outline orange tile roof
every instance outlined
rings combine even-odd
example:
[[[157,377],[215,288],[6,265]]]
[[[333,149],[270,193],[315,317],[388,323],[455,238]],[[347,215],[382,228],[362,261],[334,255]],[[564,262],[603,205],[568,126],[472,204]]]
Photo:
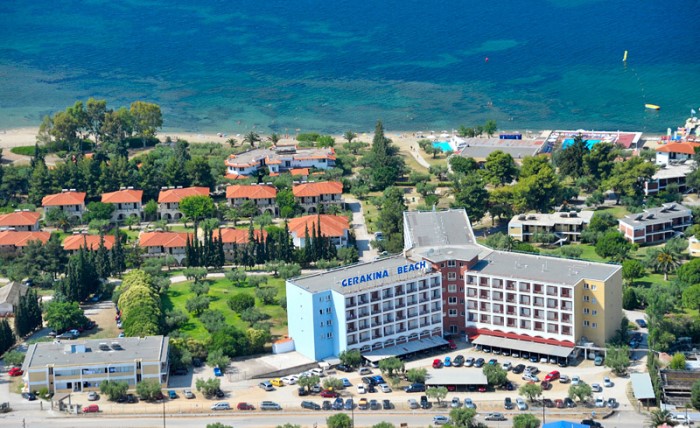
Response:
[[[162,246],[168,248],[175,248],[186,247],[188,235],[191,241],[194,235],[182,232],[144,232],[139,237],[139,246],[143,247]]]
[[[321,233],[323,236],[330,237],[337,237],[344,236],[344,232],[350,228],[348,219],[345,217],[332,215],[322,214],[320,215],[311,215],[290,219],[288,225],[290,232],[294,234],[299,238],[303,238],[307,227],[309,232],[309,236],[312,236],[314,228],[316,230],[316,222],[320,218]]]
[[[183,198],[191,196],[201,195],[205,196],[209,196],[209,188],[205,187],[188,187],[190,188],[185,188],[161,190],[159,194],[158,203],[179,203]]]
[[[7,214],[0,216],[0,227],[27,226],[34,226],[41,216],[41,214],[37,212],[25,211],[20,211]]]
[[[250,177],[242,174],[226,174],[224,177],[231,180],[244,180],[249,178]]]
[[[75,205],[79,205],[84,204],[86,193],[84,192],[77,192],[70,191],[46,196],[42,199],[42,206],[54,206]]]
[[[291,169],[290,172],[292,176],[308,176],[309,174],[309,168],[294,168],[296,169]]]
[[[264,199],[275,198],[277,194],[277,190],[274,186],[264,185],[232,185],[226,187],[226,198],[233,199],[239,198],[260,199]]]
[[[700,147],[700,143],[684,142],[678,143],[669,143],[657,148],[656,151],[658,152],[683,153],[689,155],[694,155],[695,149]]]
[[[246,229],[221,228],[221,238],[224,244],[230,243],[235,244],[247,244],[249,241],[249,231]],[[261,237],[261,230],[254,230],[254,237],[259,241]],[[267,231],[263,230],[262,235],[263,239],[267,239]],[[213,239],[218,239],[218,235],[216,231],[213,234]]]
[[[89,250],[98,250],[100,243],[100,235],[85,235],[81,234],[79,235],[73,235],[66,237],[63,243],[63,248],[67,251],[78,250],[83,246]],[[107,250],[111,250],[115,242],[115,236],[111,235],[104,235],[104,245]]]
[[[45,244],[50,237],[50,233],[42,231],[2,231],[0,234],[0,246],[8,246],[25,247],[32,241],[38,240]]]
[[[125,189],[127,190],[123,190],[102,194],[102,199],[100,200],[104,203],[138,203],[142,202],[143,190]]]
[[[322,182],[304,183],[293,186],[293,193],[295,197],[306,197],[319,196],[325,194],[342,194],[342,183],[333,181],[328,182]]]

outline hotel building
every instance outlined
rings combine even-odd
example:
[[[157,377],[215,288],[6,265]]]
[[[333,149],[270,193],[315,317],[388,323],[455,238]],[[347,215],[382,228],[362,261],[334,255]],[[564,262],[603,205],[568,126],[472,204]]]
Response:
[[[50,342],[40,342],[29,346],[22,368],[24,372],[24,391],[38,391],[45,386],[53,394],[87,391],[99,391],[100,383],[106,380],[127,382],[131,390],[141,381],[151,379],[158,381],[163,387],[167,386],[168,371],[169,338],[162,336],[149,336],[141,338],[135,337],[110,339],[93,339],[64,342],[57,340]]]
[[[588,226],[593,215],[593,211],[584,211],[578,212],[572,211],[570,212],[559,212],[551,214],[521,214],[513,217],[508,224],[508,233],[515,239],[524,242],[533,242],[536,234],[554,234],[558,239],[562,239],[568,242],[576,242],[580,241],[581,232]]]
[[[567,357],[578,342],[592,342],[603,347],[619,327],[622,314],[621,289],[621,266],[491,250],[476,243],[465,210],[449,210],[438,212],[404,212],[404,251],[402,255],[287,281],[289,335],[295,342],[296,350],[311,358],[322,359],[337,357],[344,349],[360,349],[365,357],[399,355],[406,353],[398,344],[409,342],[412,350],[435,346],[436,341],[428,338],[450,334],[467,336],[473,343],[529,352],[551,357]],[[413,271],[407,272],[399,266],[414,266]]]
[[[630,214],[618,220],[618,229],[628,241],[642,245],[660,243],[664,242],[683,233],[687,227],[692,226],[692,214],[690,209],[678,203],[667,203],[659,207],[646,209],[644,212],[636,214]]]
[[[225,160],[226,170],[226,177],[232,179],[245,178],[257,174],[259,169],[267,168],[270,174],[276,174],[294,169],[311,168],[326,170],[335,166],[336,155],[333,148],[298,148],[294,146],[280,146],[267,149],[256,148],[239,154],[232,154]]]

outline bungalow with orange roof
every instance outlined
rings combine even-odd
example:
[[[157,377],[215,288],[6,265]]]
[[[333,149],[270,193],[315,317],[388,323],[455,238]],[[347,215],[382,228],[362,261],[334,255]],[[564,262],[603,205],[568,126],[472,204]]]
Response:
[[[290,170],[290,173],[294,180],[298,180],[305,181],[307,180],[310,173],[309,168],[295,168]]]
[[[309,182],[294,185],[292,190],[296,200],[306,213],[310,214],[317,213],[320,205],[323,205],[325,213],[330,205],[335,205],[341,208],[343,203],[342,196],[342,191],[343,187],[342,183],[333,181],[327,182]]]
[[[145,250],[144,257],[173,257],[180,266],[183,262],[186,257],[186,244],[188,239],[193,240],[193,234],[174,232],[145,232],[140,234],[138,246]]]
[[[327,169],[335,166],[336,155],[333,148],[298,148],[294,146],[279,146],[268,149],[258,148],[241,153],[230,155],[225,161],[227,178],[234,179],[256,175],[259,169],[266,167],[270,174],[276,174],[294,169],[304,168]]]
[[[135,217],[142,221],[143,217],[143,210],[142,206],[143,190],[134,190],[132,186],[126,188],[122,188],[118,191],[102,194],[102,203],[108,204],[112,204],[115,208],[112,215],[112,222],[119,222],[131,217]]]
[[[71,254],[75,253],[82,248],[91,251],[96,251],[99,247],[102,238],[104,239],[104,246],[106,250],[111,250],[115,242],[115,236],[111,235],[105,235],[101,237],[99,235],[75,234],[65,238],[62,245],[64,250]]]
[[[182,199],[186,197],[200,195],[205,196],[209,196],[209,188],[205,187],[191,187],[187,188],[177,187],[179,188],[170,187],[168,188],[162,188],[159,194],[158,200],[159,210],[159,215],[161,220],[172,221],[177,221],[181,220],[183,216],[179,208],[179,204]]]
[[[0,231],[0,253],[5,254],[14,254],[22,251],[24,247],[28,246],[31,241],[40,241],[45,244],[50,238],[50,233],[43,231],[16,231],[6,230],[4,231]]]
[[[0,230],[31,231],[37,231],[40,229],[39,220],[41,216],[40,213],[27,210],[15,210],[14,212],[0,216]]]
[[[349,239],[349,232],[350,226],[349,221],[346,217],[326,214],[316,214],[290,219],[288,223],[288,227],[295,247],[302,248],[306,245],[305,238],[307,229],[310,237],[313,235],[313,231],[317,230],[317,223],[320,222],[320,231],[323,237],[330,238],[332,243],[337,247],[343,247],[348,245]]]
[[[700,148],[700,143],[690,142],[670,142],[660,146],[656,150],[656,165],[670,165],[680,163],[690,159],[693,157],[696,148]]]
[[[64,189],[59,193],[45,196],[42,200],[42,205],[44,208],[44,215],[50,211],[56,209],[62,210],[66,215],[69,220],[72,219],[82,220],[82,217],[85,211],[85,202],[86,192],[78,192],[74,189]]]
[[[248,244],[249,240],[249,230],[245,229],[225,228],[220,228],[222,243],[226,261],[234,261],[237,246]],[[253,235],[255,240],[266,240],[268,233],[264,230],[254,230]],[[213,239],[218,239],[217,233],[214,233]]]
[[[260,213],[268,213],[275,217],[279,215],[279,209],[276,203],[277,190],[274,186],[266,185],[232,185],[226,187],[226,196],[229,206],[234,207],[239,207],[243,205],[248,201],[252,201],[255,205]]]

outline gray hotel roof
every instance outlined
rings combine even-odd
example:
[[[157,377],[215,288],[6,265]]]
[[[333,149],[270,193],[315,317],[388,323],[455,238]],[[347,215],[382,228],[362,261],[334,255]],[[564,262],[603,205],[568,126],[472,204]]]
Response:
[[[145,361],[156,361],[167,362],[169,341],[168,336],[148,336],[143,338],[131,337],[107,339],[65,340],[50,342],[40,342],[29,346],[23,366],[24,370],[40,367],[44,367],[49,364],[57,366],[89,365],[102,364],[106,365],[128,363],[138,359]],[[107,351],[101,351],[99,344],[105,344],[111,348]],[[114,343],[118,343],[121,349],[115,350],[110,346]],[[76,352],[81,346],[85,345],[85,352]]]
[[[395,255],[389,257],[381,258],[370,262],[360,263],[326,271],[315,274],[290,279],[289,282],[301,288],[313,293],[333,290],[343,294],[353,293],[358,291],[367,290],[393,283],[422,277],[427,274],[420,270],[399,274],[396,273],[398,267],[417,262],[400,255]],[[386,270],[389,272],[388,277],[369,281],[364,283],[343,287],[341,283],[344,279],[350,278],[364,274]]]
[[[629,225],[633,227],[638,226],[643,226],[666,223],[680,217],[692,215],[690,209],[678,203],[666,203],[659,207],[645,209],[643,213],[633,214],[629,214],[617,221]]]
[[[422,211],[404,212],[404,221],[411,235],[409,238],[413,248],[426,247],[455,246],[473,245],[475,241],[472,229],[464,209],[453,209],[455,210],[437,211]]]
[[[468,271],[475,272],[507,278],[515,278],[556,284],[575,285],[584,279],[605,281],[616,272],[622,268],[618,265],[607,264],[518,253],[501,251],[492,251]]]

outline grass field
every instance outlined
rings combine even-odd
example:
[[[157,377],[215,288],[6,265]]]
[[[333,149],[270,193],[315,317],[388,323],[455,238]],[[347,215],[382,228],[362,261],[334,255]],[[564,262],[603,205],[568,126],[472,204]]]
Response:
[[[239,315],[229,308],[227,301],[230,296],[240,293],[255,295],[255,287],[243,287],[237,288],[224,278],[215,280],[207,280],[210,286],[208,296],[211,300],[210,309],[220,310],[224,314],[227,323],[241,329],[249,328],[249,324],[241,320]],[[162,298],[163,310],[179,309],[186,313],[185,304],[193,295],[190,290],[191,280],[171,285],[166,295]],[[256,297],[256,307],[270,316],[269,320],[272,324],[271,335],[276,336],[287,335],[287,317],[286,312],[280,305],[263,305]],[[191,314],[189,320],[180,330],[185,335],[197,339],[205,339],[210,335],[200,321]],[[282,278],[270,278],[267,285],[278,289],[278,300],[286,295],[285,283]]]

